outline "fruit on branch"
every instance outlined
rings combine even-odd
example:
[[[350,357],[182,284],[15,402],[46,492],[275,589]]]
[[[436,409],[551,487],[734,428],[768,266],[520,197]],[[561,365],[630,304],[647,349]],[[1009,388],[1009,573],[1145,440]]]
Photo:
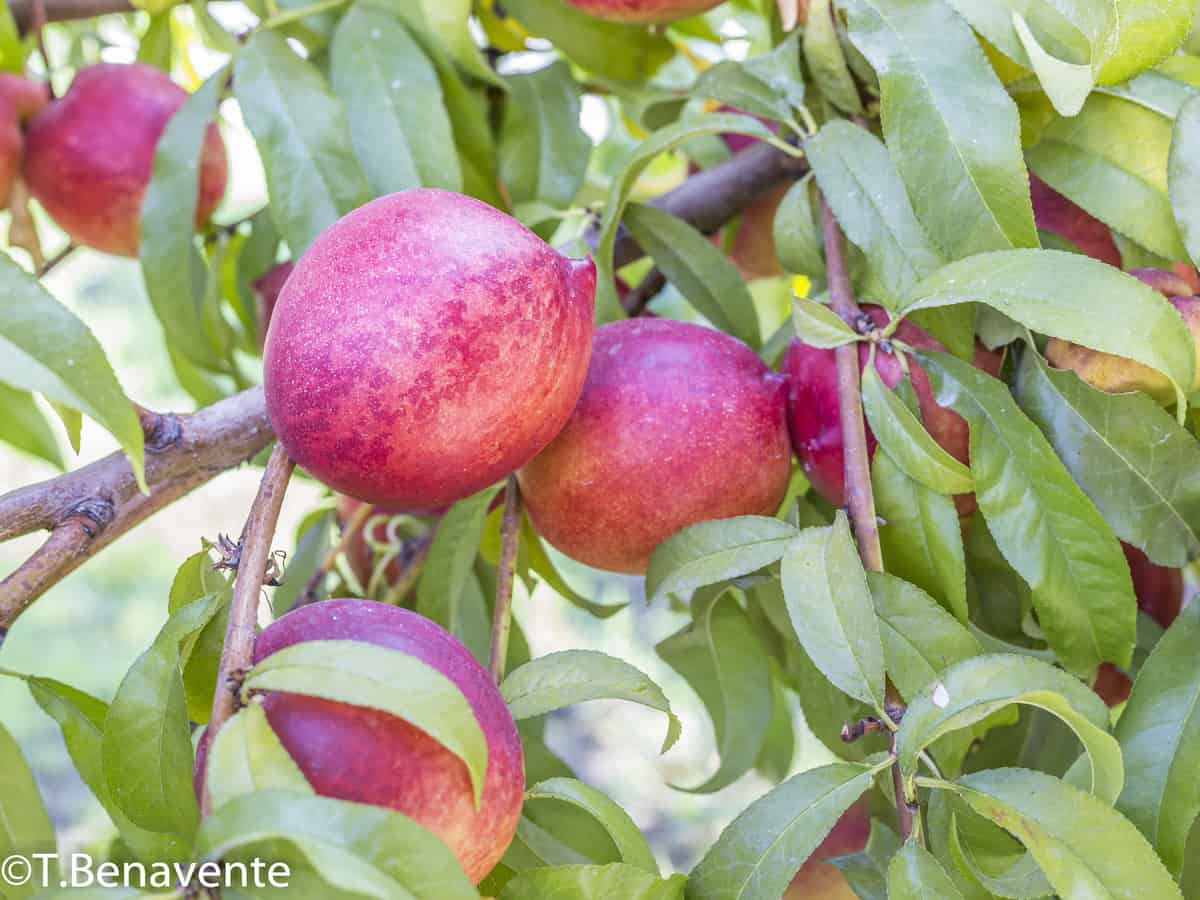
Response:
[[[801,868],[790,884],[782,900],[855,900],[858,896],[851,888],[839,869],[824,860],[863,851],[866,847],[870,831],[870,804],[864,800],[856,803],[841,816],[830,832]]]
[[[718,5],[724,0],[565,0],[571,5],[592,16],[611,21],[633,24],[661,24],[700,14]]]
[[[188,94],[159,69],[148,65],[101,63],[80,70],[64,97],[51,103],[32,120],[27,135],[23,173],[31,191],[54,220],[77,243],[118,255],[137,256],[141,205],[150,178],[155,148],[170,118],[186,100]],[[196,225],[206,222],[225,192],[227,174],[225,148],[215,123],[206,132],[200,159]]]
[[[1054,234],[1066,240],[1088,256],[1107,263],[1118,268],[1122,268],[1122,259],[1109,228],[1032,174],[1030,178],[1031,194],[1036,225],[1039,230]]]
[[[1139,609],[1151,617],[1163,628],[1169,627],[1182,610],[1184,587],[1182,570],[1156,565],[1138,548],[1122,542],[1122,548],[1129,566]]]
[[[13,187],[20,172],[24,146],[23,125],[50,101],[48,85],[43,82],[36,82],[11,73],[0,73],[0,209],[9,206]]]
[[[840,419],[835,351],[815,348],[793,339],[784,355],[780,368],[789,381],[788,417],[793,446],[808,478],[818,493],[831,504],[839,507],[845,505],[844,442]],[[909,356],[907,362],[924,424],[931,436],[949,453],[964,463],[968,461],[969,432],[966,422],[955,412],[937,404],[926,372]],[[911,321],[904,321],[893,337],[917,349],[946,350],[940,342]],[[878,347],[875,357],[875,368],[885,386],[894,387],[905,377],[897,354]],[[974,360],[976,366],[994,376],[999,370],[1002,355],[987,350],[977,343]],[[862,309],[877,329],[883,327],[891,319],[885,309],[866,304]],[[974,497],[965,495],[958,499],[959,514],[968,515],[974,508]],[[866,366],[869,356],[868,344],[859,343],[860,370]],[[878,442],[868,426],[867,431],[868,450],[873,455]]]
[[[1103,663],[1097,670],[1092,685],[1094,692],[1110,707],[1114,707],[1126,701],[1131,693],[1133,682],[1127,674],[1111,663]]]
[[[785,384],[743,342],[710,328],[665,319],[631,319],[605,325],[596,330],[591,363],[582,395],[570,420],[550,445],[517,473],[532,524],[553,546],[574,559],[604,569],[629,573],[644,573],[654,547],[678,530],[701,521],[747,514],[772,515],[783,498],[790,475],[790,450],[785,419]]]
[[[253,282],[252,287],[256,302],[260,344],[265,344],[266,335],[276,302],[284,286],[294,267],[294,263],[289,260],[275,265]]]
[[[315,697],[267,691],[263,707],[270,724],[315,791],[322,796],[396,809],[439,836],[452,850],[473,882],[479,882],[499,861],[515,833],[524,793],[523,753],[514,721],[493,679],[459,640],[435,623],[410,611],[371,601],[341,599],[308,605],[279,618],[256,638],[255,663],[289,646],[312,640],[352,640],[390,648],[415,656],[451,680],[464,693],[486,737],[488,754],[481,806],[476,810],[469,773],[461,759],[424,732],[404,720],[381,711]]]
[[[1047,342],[1045,353],[1047,360],[1057,368],[1072,370],[1091,386],[1108,393],[1139,391],[1146,393],[1163,405],[1174,405],[1175,391],[1166,375],[1148,366],[1130,359],[1102,352],[1058,338],[1052,338]],[[1154,269],[1137,269],[1129,273],[1164,294],[1180,313],[1192,334],[1195,346],[1197,371],[1192,385],[1183,385],[1186,392],[1200,391],[1200,296],[1188,296],[1192,289],[1188,281],[1178,273]]]
[[[564,258],[516,220],[479,201],[445,190],[417,189],[384,196],[343,217],[320,236],[297,263],[277,301],[268,334],[264,364],[264,385],[269,415],[280,440],[297,464],[336,490],[374,504],[404,509],[427,509],[447,505],[497,481],[528,461],[560,431],[578,400],[590,354],[595,282],[593,262]]]

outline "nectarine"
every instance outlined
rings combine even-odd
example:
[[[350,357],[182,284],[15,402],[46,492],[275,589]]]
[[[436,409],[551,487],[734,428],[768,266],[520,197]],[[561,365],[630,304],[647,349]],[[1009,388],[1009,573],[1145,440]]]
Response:
[[[312,640],[353,640],[391,648],[415,656],[450,679],[464,693],[487,739],[488,757],[481,806],[476,809],[469,773],[462,760],[433,738],[406,721],[382,711],[304,695],[267,691],[263,704],[268,721],[315,791],[323,796],[396,809],[439,836],[456,855],[470,878],[478,883],[500,859],[515,833],[524,793],[523,753],[514,721],[491,676],[460,641],[433,622],[410,611],[371,601],[342,599],[306,605],[280,618],[258,635],[254,656],[255,663],[286,647]]]
[[[24,143],[22,126],[48,103],[50,98],[47,83],[37,82],[12,73],[0,73],[0,208],[6,208],[10,202],[12,190],[21,168]]]
[[[266,343],[264,384],[269,415],[281,442],[297,463],[334,489],[370,503],[405,509],[435,508],[453,502],[496,482],[529,460],[558,433],[576,404],[588,366],[596,271],[591,261],[564,258],[516,220],[473,198],[442,190],[417,189],[384,196],[343,217],[320,236],[297,263],[276,303]]]
[[[1108,227],[1035,176],[1031,175],[1030,180],[1032,204],[1037,228],[1056,235],[1066,240],[1086,255],[1121,269],[1122,265],[1121,256]]]
[[[748,514],[771,515],[782,499],[790,476],[790,451],[785,420],[785,385],[743,342],[710,328],[664,319],[631,319],[605,325],[596,330],[591,364],[581,398],[570,420],[551,444],[517,473],[532,523],[551,544],[570,557],[599,568],[628,573],[644,573],[654,547],[681,528],[705,520]]]
[[[170,118],[186,100],[188,94],[159,69],[149,65],[101,63],[80,70],[64,97],[50,104],[32,120],[27,135],[23,174],[31,192],[54,220],[75,242],[118,255],[136,256],[138,251],[141,202],[150,179],[155,148]],[[196,224],[206,222],[223,195],[227,180],[225,147],[215,124],[207,130],[200,159]]]
[[[611,21],[634,24],[661,24],[700,14],[718,5],[722,0],[565,0],[571,5],[595,17]]]

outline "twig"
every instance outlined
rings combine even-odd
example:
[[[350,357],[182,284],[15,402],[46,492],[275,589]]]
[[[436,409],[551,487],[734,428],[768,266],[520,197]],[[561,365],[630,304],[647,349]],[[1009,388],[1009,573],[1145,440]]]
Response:
[[[70,243],[51,257],[45,260],[36,273],[37,278],[41,278],[48,274],[68,258],[78,249],[78,245],[74,243]]]
[[[515,475],[509,475],[506,485],[501,527],[501,542],[499,558],[497,565],[497,578],[489,659],[490,672],[498,684],[504,676],[512,617],[512,595],[519,541],[522,512],[521,496]]]
[[[127,13],[135,11],[134,5],[128,0],[44,0],[45,22],[51,22],[75,20],[113,13]],[[33,28],[35,0],[10,0],[10,9],[21,32],[26,33]],[[183,0],[172,0],[172,2],[183,2]]]
[[[371,504],[360,504],[343,527],[339,540],[330,550],[306,584],[304,589],[293,601],[291,610],[317,601],[322,582],[335,565],[339,556],[344,553],[355,536],[360,533],[365,523],[375,510]]]
[[[622,307],[629,316],[634,317],[644,314],[647,305],[665,286],[667,280],[659,268],[653,267],[648,272],[636,286],[629,290],[621,300]]]
[[[294,464],[280,443],[276,445],[267,463],[259,489],[248,515],[239,544],[237,571],[232,596],[227,629],[220,661],[212,709],[206,739],[211,743],[236,709],[242,681],[252,662],[259,602],[279,513]],[[202,815],[211,810],[211,796],[205,779],[201,799]]]

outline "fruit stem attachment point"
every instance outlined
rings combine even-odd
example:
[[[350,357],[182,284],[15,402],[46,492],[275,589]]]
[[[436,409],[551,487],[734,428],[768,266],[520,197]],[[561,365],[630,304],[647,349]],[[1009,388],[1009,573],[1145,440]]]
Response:
[[[505,489],[505,499],[501,524],[501,544],[497,567],[496,590],[489,660],[489,670],[498,685],[504,677],[512,616],[512,594],[519,543],[522,514],[521,496],[515,475],[509,475]]]
[[[277,442],[266,465],[258,492],[251,506],[239,544],[240,550],[225,639],[221,656],[207,738],[210,743],[236,710],[241,682],[252,663],[259,603],[279,514],[294,464],[281,445]],[[211,797],[205,778],[201,794],[201,813],[206,816],[211,810]]]

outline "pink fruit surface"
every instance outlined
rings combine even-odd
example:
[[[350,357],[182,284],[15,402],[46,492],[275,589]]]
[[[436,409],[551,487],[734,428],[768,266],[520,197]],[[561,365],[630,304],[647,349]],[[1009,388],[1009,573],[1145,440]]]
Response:
[[[27,134],[24,173],[31,192],[54,220],[75,242],[114,254],[137,256],[141,205],[150,178],[155,148],[168,121],[186,99],[188,94],[159,69],[148,65],[101,63],[80,70],[65,96],[51,103],[31,121]],[[206,222],[224,194],[227,178],[225,147],[214,123],[206,133],[201,159],[196,224]]]
[[[564,258],[514,219],[477,200],[444,190],[418,189],[384,196],[354,211],[327,229],[298,261],[275,305],[266,345],[264,382],[269,416],[282,443],[297,464],[336,490],[368,502],[408,510],[444,506],[494,483],[527,462],[559,432],[578,400],[590,354],[595,282],[593,262]]]
[[[596,330],[591,364],[578,406],[559,436],[517,475],[533,524],[550,543],[570,557],[599,568],[628,573],[644,573],[654,547],[681,528],[705,520],[748,514],[773,515],[786,489],[790,473],[790,451],[785,420],[785,385],[744,343],[710,328],[664,319],[631,319],[605,325]]]
[[[1108,227],[1056,191],[1036,176],[1030,175],[1031,194],[1036,225],[1038,229],[1055,234],[1068,241],[1085,254],[1119,268],[1122,264],[1121,256]]]
[[[272,727],[318,795],[396,809],[439,836],[451,848],[474,883],[480,881],[500,859],[515,833],[524,793],[523,753],[515,724],[492,678],[461,642],[438,625],[410,611],[371,601],[342,599],[307,605],[280,618],[258,635],[254,657],[256,663],[283,648],[311,640],[354,640],[394,649],[415,656],[447,677],[463,692],[482,727],[489,751],[481,806],[476,810],[468,770],[460,759],[426,733],[399,718],[380,711],[314,697],[275,692],[265,694],[264,709]]]
[[[611,21],[633,24],[660,24],[700,14],[718,5],[722,0],[565,0],[571,5],[594,17]]]

